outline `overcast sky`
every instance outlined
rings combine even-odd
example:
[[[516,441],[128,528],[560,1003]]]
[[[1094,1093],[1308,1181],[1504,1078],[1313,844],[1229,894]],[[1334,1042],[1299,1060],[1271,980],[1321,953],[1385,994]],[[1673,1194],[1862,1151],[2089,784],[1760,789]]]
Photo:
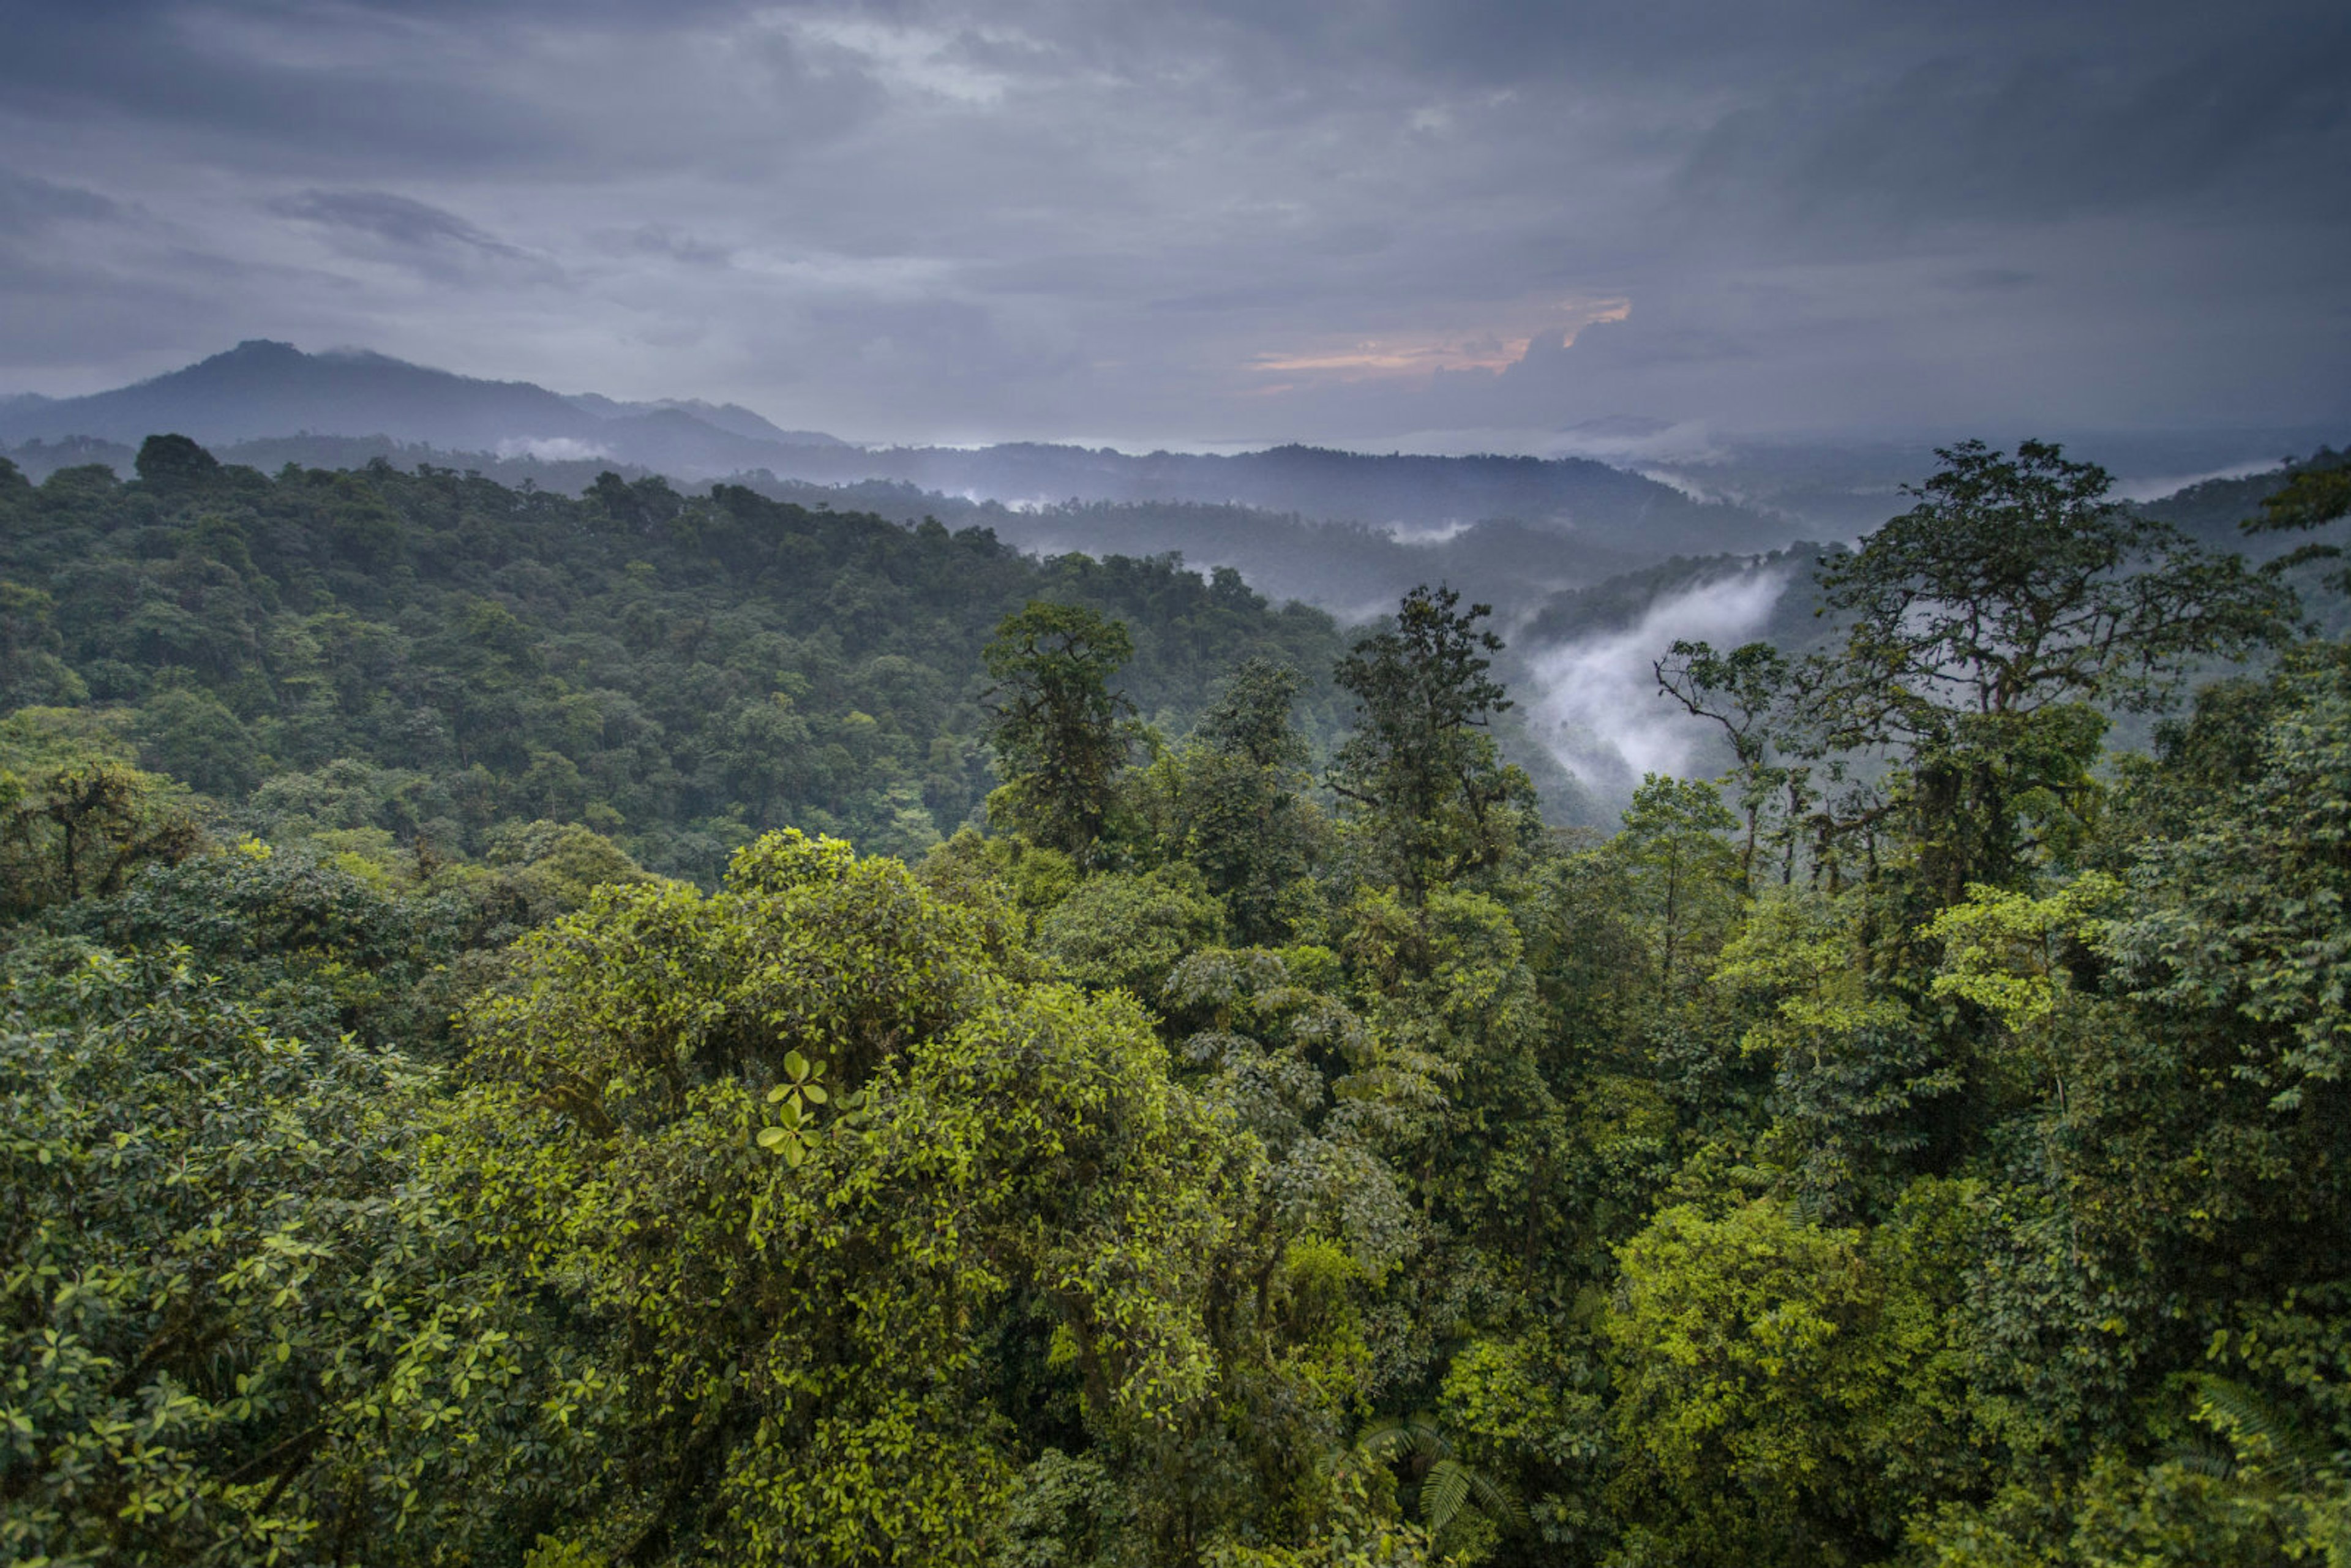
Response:
[[[2351,5],[1767,3],[1757,0],[1251,0],[752,5],[709,0],[0,1],[0,392],[84,392],[172,368],[253,336],[367,348],[466,372],[625,396],[736,399],[778,421],[869,440],[1322,441],[1554,451],[1576,428],[1917,433],[2351,423]]]

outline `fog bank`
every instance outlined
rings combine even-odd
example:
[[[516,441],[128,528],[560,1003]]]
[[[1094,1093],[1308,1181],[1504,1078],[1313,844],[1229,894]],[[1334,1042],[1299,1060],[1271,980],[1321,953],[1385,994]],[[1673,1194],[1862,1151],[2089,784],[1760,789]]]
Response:
[[[1711,773],[1720,766],[1711,741],[1716,727],[1692,717],[1657,689],[1652,665],[1677,639],[1704,640],[1724,649],[1749,641],[1762,630],[1792,576],[1785,563],[1726,563],[1722,576],[1660,598],[1630,624],[1591,633],[1529,653],[1528,664],[1537,691],[1526,706],[1535,736],[1596,796],[1621,806],[1646,773]]]

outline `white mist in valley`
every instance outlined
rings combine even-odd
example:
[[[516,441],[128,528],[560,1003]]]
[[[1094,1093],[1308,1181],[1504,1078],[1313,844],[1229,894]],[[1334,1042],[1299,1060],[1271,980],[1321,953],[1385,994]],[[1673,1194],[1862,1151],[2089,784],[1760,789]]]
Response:
[[[1529,704],[1529,717],[1538,737],[1611,810],[1625,802],[1645,772],[1687,775],[1702,765],[1708,774],[1716,770],[1708,744],[1714,727],[1692,717],[1656,687],[1653,666],[1677,639],[1708,642],[1726,649],[1752,640],[1766,624],[1792,575],[1787,565],[1756,563],[1729,567],[1723,575],[1658,598],[1633,622],[1531,652],[1528,661],[1539,693]]]

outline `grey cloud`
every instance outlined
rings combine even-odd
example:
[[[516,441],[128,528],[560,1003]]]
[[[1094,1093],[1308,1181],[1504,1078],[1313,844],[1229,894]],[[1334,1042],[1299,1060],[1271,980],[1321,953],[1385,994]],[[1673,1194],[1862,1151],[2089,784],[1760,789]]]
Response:
[[[316,5],[141,0],[122,5],[43,5],[12,25],[0,60],[0,103],[26,123],[138,126],[167,131],[198,155],[246,168],[494,176],[501,172],[605,175],[620,170],[720,164],[768,135],[817,143],[878,110],[880,99],[861,78],[809,70],[787,38],[754,29],[724,40],[728,70],[714,80],[706,70],[714,51],[679,29],[684,20],[729,26],[748,8],[737,4],[653,9],[641,5]]]
[[[95,192],[0,168],[0,235],[28,235],[66,221],[105,221],[120,214],[117,204]]]
[[[316,231],[339,257],[402,269],[442,287],[463,287],[500,278],[532,288],[562,284],[566,273],[557,261],[493,235],[455,213],[410,197],[381,191],[334,191],[312,189],[272,199],[266,205],[273,214]]]
[[[126,377],[249,336],[366,344],[409,359],[632,397],[729,397],[790,423],[871,435],[1384,438],[1440,428],[1531,433],[1619,416],[1743,425],[1901,417],[1937,428],[2009,409],[2059,409],[2077,422],[2231,416],[2252,405],[2351,413],[2351,328],[2338,259],[2351,233],[2351,131],[2341,94],[2351,23],[2319,5],[1975,5],[1484,0],[913,0],[883,5],[503,0],[58,3],[26,7],[0,58],[0,131],[38,187],[0,183],[0,229],[45,223],[43,304],[88,335],[80,361],[44,328],[38,352],[0,341],[0,385]],[[1349,369],[1350,345],[1508,343],[1530,340],[1520,365],[1406,374]],[[1577,302],[1614,298],[1632,314],[1557,347]],[[138,222],[81,221],[55,204],[77,189]],[[1328,364],[1277,379],[1262,365]]]
[[[429,248],[452,245],[497,256],[517,256],[520,252],[454,214],[410,198],[384,192],[310,190],[273,201],[270,208],[279,215],[358,233],[394,246]]]
[[[734,254],[729,247],[706,242],[690,234],[674,232],[662,225],[645,224],[633,228],[601,230],[590,237],[609,255],[662,257],[698,267],[724,267],[731,264]]]
[[[223,314],[223,299],[210,270],[186,262],[151,272],[90,265],[78,259],[43,255],[39,249],[0,248],[0,343],[6,345],[7,369],[0,373],[0,388],[78,392],[102,390],[139,373],[173,368],[217,349],[216,337],[225,326],[239,325],[239,317]],[[126,370],[92,375],[82,369],[93,363],[123,366]],[[240,271],[231,287],[251,287],[250,275]]]
[[[526,102],[469,94],[461,81],[344,61],[298,67],[232,50],[201,26],[204,15],[194,6],[155,4],[43,8],[11,25],[8,49],[0,52],[0,85],[22,116],[71,120],[93,113],[177,127],[185,134],[276,143],[271,161],[310,162],[337,153],[442,166],[513,158],[520,150],[560,144],[558,127]]]
[[[2310,197],[2335,204],[2351,172],[2351,102],[2343,95],[2344,52],[2292,47],[2290,40],[2257,40],[2193,60],[2137,69],[2085,59],[1930,59],[1851,98],[1790,99],[1746,107],[1721,119],[1693,151],[1682,174],[1686,194],[1718,210],[1724,201],[1782,204],[1798,219],[1880,220],[1902,225],[2008,219],[2043,221],[2188,199],[2240,200],[2252,186],[2302,185]]]

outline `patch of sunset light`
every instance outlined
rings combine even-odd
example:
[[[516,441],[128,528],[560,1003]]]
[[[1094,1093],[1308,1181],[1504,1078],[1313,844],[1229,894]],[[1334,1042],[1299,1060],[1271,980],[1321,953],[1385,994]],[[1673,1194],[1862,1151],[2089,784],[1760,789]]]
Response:
[[[1630,300],[1621,298],[1571,301],[1561,307],[1569,319],[1526,335],[1505,338],[1492,333],[1466,336],[1425,333],[1335,342],[1289,351],[1264,351],[1250,358],[1250,369],[1260,373],[1334,375],[1348,381],[1425,374],[1438,371],[1499,372],[1522,361],[1535,339],[1557,336],[1571,345],[1580,329],[1593,323],[1621,321],[1630,316]]]
[[[1486,338],[1467,342],[1396,339],[1367,340],[1323,350],[1290,353],[1262,353],[1253,357],[1252,368],[1268,372],[1338,371],[1369,375],[1408,373],[1437,370],[1499,370],[1522,357],[1531,340]]]

